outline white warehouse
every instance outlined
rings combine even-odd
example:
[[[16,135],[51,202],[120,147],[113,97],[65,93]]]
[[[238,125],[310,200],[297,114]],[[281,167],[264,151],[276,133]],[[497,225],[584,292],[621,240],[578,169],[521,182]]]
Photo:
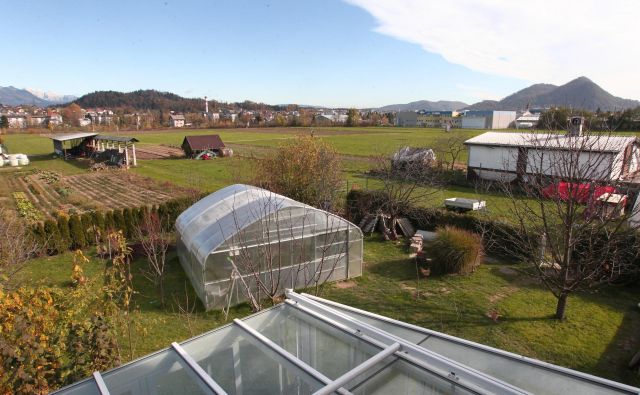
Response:
[[[491,180],[513,181],[517,179],[525,181],[532,175],[557,176],[564,177],[567,173],[567,163],[572,162],[577,164],[576,168],[571,170],[573,177],[583,180],[627,180],[640,171],[640,153],[638,140],[634,137],[599,135],[581,136],[558,134],[513,133],[487,132],[464,142],[469,152],[468,158],[467,177],[471,179],[477,178]]]
[[[516,115],[516,111],[466,111],[462,119],[461,128],[466,129],[506,129],[515,125]]]

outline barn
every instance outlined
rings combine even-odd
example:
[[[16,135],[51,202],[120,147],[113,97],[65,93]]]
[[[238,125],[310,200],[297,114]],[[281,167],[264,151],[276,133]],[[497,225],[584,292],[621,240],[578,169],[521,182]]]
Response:
[[[199,154],[206,151],[210,151],[220,156],[228,156],[229,151],[226,147],[219,135],[207,135],[185,136],[181,146],[187,157],[195,157]]]
[[[640,169],[640,153],[638,139],[634,137],[602,135],[593,134],[588,135],[488,132],[465,141],[468,151],[467,177],[471,179],[513,181],[517,179],[525,181],[531,176],[561,176],[567,172],[562,165],[567,163],[570,157],[576,156],[581,181],[600,180],[625,180],[634,176]]]

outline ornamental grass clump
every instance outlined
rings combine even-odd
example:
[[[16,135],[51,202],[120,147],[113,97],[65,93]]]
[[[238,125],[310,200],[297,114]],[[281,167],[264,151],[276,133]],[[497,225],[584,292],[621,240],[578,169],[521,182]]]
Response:
[[[481,237],[477,234],[468,231],[453,227],[446,227],[442,228],[438,228],[436,238],[428,247],[428,253],[430,258],[432,258],[431,271],[434,274],[469,274],[475,271],[480,264],[484,256],[483,246]]]

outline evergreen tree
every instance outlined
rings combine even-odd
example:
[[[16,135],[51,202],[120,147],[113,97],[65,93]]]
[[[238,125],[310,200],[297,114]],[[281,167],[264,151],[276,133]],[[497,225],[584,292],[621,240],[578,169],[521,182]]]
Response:
[[[125,208],[123,211],[123,215],[125,226],[125,230],[124,228],[125,235],[127,238],[131,238],[134,234],[137,223],[136,219],[131,208]]]
[[[57,223],[62,242],[66,251],[70,247],[71,241],[68,216],[64,215],[60,215],[57,219]]]
[[[71,243],[71,248],[76,249],[80,249],[86,247],[87,241],[85,236],[85,232],[81,218],[79,215],[72,215],[69,220],[69,227]]]
[[[37,244],[40,248],[44,248],[46,243],[47,238],[46,235],[43,224],[42,222],[38,222],[32,226],[32,233],[35,240]]]
[[[64,243],[62,239],[58,225],[55,221],[49,219],[44,222],[44,234],[46,238],[46,252],[51,255],[59,254],[65,251]]]
[[[112,210],[105,212],[104,219],[104,231],[108,233],[116,229],[116,226],[114,218],[114,214]]]
[[[126,233],[126,225],[123,213],[124,212],[120,209],[114,209],[113,211],[114,225],[114,230],[119,231],[117,230],[121,230]]]

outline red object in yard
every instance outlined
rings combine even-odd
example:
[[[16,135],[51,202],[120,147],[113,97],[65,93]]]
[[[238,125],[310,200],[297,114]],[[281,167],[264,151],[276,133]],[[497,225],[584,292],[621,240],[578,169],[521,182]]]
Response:
[[[579,203],[585,204],[596,199],[606,193],[614,193],[616,189],[612,186],[593,186],[589,183],[583,183],[579,184],[566,182],[560,182],[557,184],[552,184],[542,189],[542,197],[550,199],[558,198],[563,201],[567,201],[571,199],[575,199]]]

